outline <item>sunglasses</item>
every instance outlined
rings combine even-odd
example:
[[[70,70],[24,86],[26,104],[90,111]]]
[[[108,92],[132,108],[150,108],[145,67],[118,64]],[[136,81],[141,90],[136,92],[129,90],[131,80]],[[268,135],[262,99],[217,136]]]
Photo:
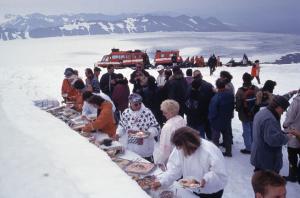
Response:
[[[132,103],[133,106],[140,106],[142,104],[140,103]]]

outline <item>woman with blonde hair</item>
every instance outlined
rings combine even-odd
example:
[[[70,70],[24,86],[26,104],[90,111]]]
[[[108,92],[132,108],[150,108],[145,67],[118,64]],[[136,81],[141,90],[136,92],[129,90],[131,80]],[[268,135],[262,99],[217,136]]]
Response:
[[[161,104],[161,110],[164,116],[165,116],[167,120],[165,124],[162,128],[160,138],[159,147],[156,153],[155,154],[155,163],[158,164],[166,164],[171,153],[174,147],[171,143],[171,138],[174,132],[179,128],[180,128],[187,125],[186,120],[184,120],[182,116],[178,115],[180,107],[178,103],[174,100],[173,100],[167,99],[169,100],[164,100]]]

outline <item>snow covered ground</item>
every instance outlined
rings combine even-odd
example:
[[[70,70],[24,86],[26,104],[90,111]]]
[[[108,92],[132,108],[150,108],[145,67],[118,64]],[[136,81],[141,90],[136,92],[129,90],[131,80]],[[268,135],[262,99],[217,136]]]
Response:
[[[299,52],[300,36],[270,34],[240,33],[147,33],[145,34],[127,34],[54,38],[9,41],[0,43],[1,62],[0,67],[0,124],[1,128],[0,149],[0,197],[6,198],[27,197],[43,197],[48,198],[59,197],[119,197],[123,195],[140,198],[148,196],[128,176],[111,161],[107,155],[89,143],[82,137],[75,133],[65,124],[51,115],[33,106],[32,100],[48,98],[60,99],[60,88],[63,77],[63,72],[66,67],[73,67],[79,70],[79,74],[83,77],[85,68],[90,67],[112,48],[129,49],[147,49],[150,53],[150,59],[155,49],[180,49],[184,56],[202,54],[206,56],[213,52],[223,57],[221,61],[225,62],[232,57],[241,57],[245,51],[251,60],[259,58],[262,62],[276,59],[287,53]],[[229,176],[229,183],[225,189],[224,198],[253,197],[250,180],[254,168],[249,164],[249,156],[240,154],[239,150],[243,148],[242,129],[241,124],[236,115],[233,121],[234,144],[232,158],[226,158]],[[279,95],[300,87],[300,64],[282,65],[262,65],[261,74],[261,81],[264,82],[269,79],[277,81],[277,85],[274,92]],[[223,67],[218,69],[213,76],[209,76],[208,68],[201,69],[205,80],[214,83],[220,71],[224,69],[232,73],[234,77],[233,83],[237,89],[242,83],[241,77],[244,72],[250,72],[250,67],[229,68]],[[288,183],[288,197],[296,197],[300,192],[300,185]],[[281,173],[286,176],[288,167],[286,149],[284,149],[284,166]],[[128,77],[132,71],[131,69],[116,70]],[[157,76],[156,70],[149,70],[152,75]]]

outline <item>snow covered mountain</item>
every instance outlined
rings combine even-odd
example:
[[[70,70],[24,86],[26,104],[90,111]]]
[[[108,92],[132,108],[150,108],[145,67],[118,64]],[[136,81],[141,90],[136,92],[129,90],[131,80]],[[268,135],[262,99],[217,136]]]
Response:
[[[87,35],[107,34],[114,33],[131,33],[154,32],[163,32],[184,31],[203,32],[228,31],[235,31],[232,27],[223,23],[217,19],[212,17],[205,19],[198,17],[192,17],[184,15],[175,17],[150,15],[135,15],[137,14],[111,16],[100,14],[88,14],[66,15],[45,15],[36,13],[24,16],[16,15],[5,15],[6,21],[2,22],[0,26],[0,40],[8,40],[32,38],[57,37],[62,36]]]

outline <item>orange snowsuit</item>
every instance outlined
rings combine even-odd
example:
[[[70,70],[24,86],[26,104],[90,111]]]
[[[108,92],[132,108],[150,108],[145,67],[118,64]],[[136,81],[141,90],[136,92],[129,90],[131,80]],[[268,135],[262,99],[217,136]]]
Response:
[[[109,137],[114,138],[115,138],[116,132],[116,125],[112,109],[112,105],[110,102],[106,101],[104,101],[99,108],[101,111],[96,120],[86,125],[82,130],[85,132],[90,132],[96,129],[96,130],[100,130],[100,131],[109,135]]]
[[[259,76],[260,68],[259,64],[254,64],[252,67],[251,72],[251,76],[255,77]]]
[[[74,101],[77,94],[77,90],[74,88],[72,86],[68,79],[64,79],[62,83],[61,92],[62,96],[63,94],[67,94],[67,96],[65,97],[67,101]]]

